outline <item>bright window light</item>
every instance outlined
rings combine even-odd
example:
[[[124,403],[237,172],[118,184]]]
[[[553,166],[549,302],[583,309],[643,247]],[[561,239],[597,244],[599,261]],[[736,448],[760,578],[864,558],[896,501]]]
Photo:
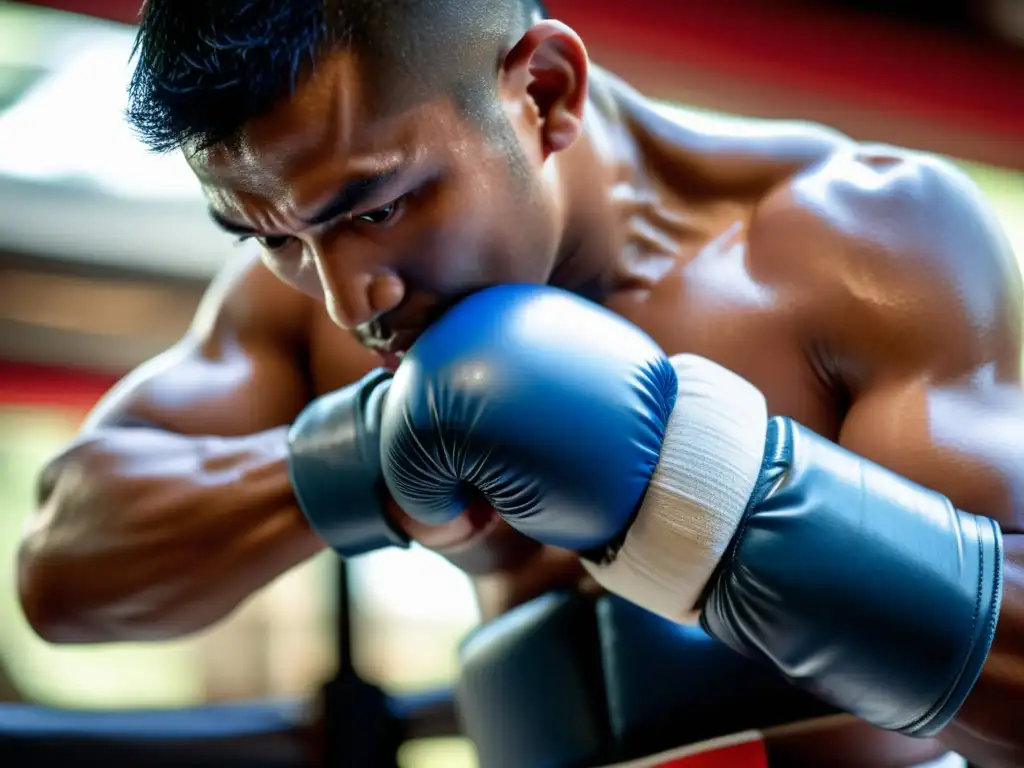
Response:
[[[199,186],[179,152],[159,156],[149,152],[133,134],[125,120],[126,86],[130,76],[130,36],[103,34],[81,48],[69,61],[26,93],[10,110],[0,116],[0,175],[30,181],[80,185],[114,196],[136,199],[183,200],[200,198]]]

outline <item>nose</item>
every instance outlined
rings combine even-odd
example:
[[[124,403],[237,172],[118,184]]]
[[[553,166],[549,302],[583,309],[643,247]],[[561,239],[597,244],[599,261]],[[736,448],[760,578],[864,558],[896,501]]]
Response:
[[[345,265],[343,259],[332,259],[329,254],[318,254],[314,258],[327,312],[334,323],[344,329],[352,329],[396,308],[404,300],[405,288],[403,280],[389,269],[363,264],[353,264]]]

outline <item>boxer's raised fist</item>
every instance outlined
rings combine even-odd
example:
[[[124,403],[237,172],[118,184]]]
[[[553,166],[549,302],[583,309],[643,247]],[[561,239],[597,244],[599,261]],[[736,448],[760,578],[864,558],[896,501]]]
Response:
[[[425,523],[443,523],[459,515],[476,495],[482,495],[515,529],[546,543],[577,550],[603,545],[627,527],[653,474],[677,390],[676,375],[666,356],[647,334],[603,308],[556,288],[511,285],[487,289],[459,303],[417,341],[396,373],[384,408],[381,433],[382,470],[389,489],[406,513]]]

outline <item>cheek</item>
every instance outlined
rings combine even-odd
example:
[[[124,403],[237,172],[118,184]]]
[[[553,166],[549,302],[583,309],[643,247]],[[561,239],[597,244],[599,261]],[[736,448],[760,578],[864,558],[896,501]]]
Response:
[[[512,181],[507,198],[495,213],[501,218],[495,229],[498,236],[494,246],[501,251],[507,281],[534,283],[547,281],[554,264],[558,244],[557,227],[548,196],[543,186],[534,178],[524,178]]]
[[[491,203],[493,196],[481,179],[471,178],[461,183],[450,182],[430,196],[415,212],[402,243],[402,271],[405,277],[418,286],[440,294],[460,293],[469,286],[489,283],[488,275],[494,270],[494,250],[491,244],[494,228],[494,215]]]
[[[468,286],[487,283],[487,273],[491,270],[486,245],[486,231],[482,226],[481,217],[467,210],[465,217],[461,214],[437,220],[428,227],[418,231],[407,245],[403,262],[406,266],[402,271],[407,280],[420,287],[442,295],[462,292]]]
[[[447,294],[461,293],[469,287],[512,282],[545,282],[552,266],[554,247],[553,227],[542,197],[533,190],[519,191],[519,186],[502,177],[500,184],[489,183],[481,177],[456,194],[449,193],[443,201],[439,200],[430,213],[428,225],[416,228],[415,242],[409,242],[410,254],[407,263],[414,265],[414,279],[438,293]]]

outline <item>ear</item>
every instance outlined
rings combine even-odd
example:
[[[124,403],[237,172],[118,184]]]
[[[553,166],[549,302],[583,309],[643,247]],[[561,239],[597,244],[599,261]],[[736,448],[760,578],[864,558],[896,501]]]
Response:
[[[581,133],[587,96],[589,59],[583,42],[571,28],[558,21],[544,19],[531,27],[508,53],[502,62],[500,85],[503,99],[521,102],[522,117],[538,129],[544,159],[571,146]]]

